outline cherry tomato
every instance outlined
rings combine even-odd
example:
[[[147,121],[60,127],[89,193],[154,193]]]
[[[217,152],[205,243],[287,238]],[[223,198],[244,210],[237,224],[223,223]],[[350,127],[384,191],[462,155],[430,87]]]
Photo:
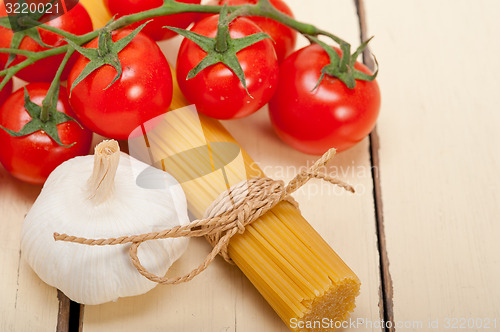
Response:
[[[84,7],[80,4],[75,4],[77,5],[65,14],[48,21],[47,25],[61,29],[77,35],[82,35],[93,30],[91,19]],[[19,71],[16,76],[28,82],[51,82],[65,54],[61,54],[42,59]],[[63,37],[52,32],[37,28],[44,43],[55,47],[64,45]],[[41,46],[29,37],[25,37],[20,44],[19,48],[23,50],[38,52],[50,49]],[[13,31],[0,26],[0,48],[9,48],[11,43]],[[11,65],[16,65],[25,59],[25,57],[18,55]],[[6,11],[3,2],[0,6],[0,16],[6,16]],[[8,57],[8,53],[0,53],[0,61],[6,62]],[[61,79],[66,80],[69,70],[66,70],[63,74]],[[65,67],[69,69],[76,56],[69,60],[71,62]],[[54,16],[55,14],[48,14]]]
[[[93,72],[75,87],[70,96],[70,102],[77,116],[83,124],[93,131],[107,137],[117,139],[127,139],[132,131],[145,122],[168,111],[172,97],[172,78],[169,65],[160,49],[154,41],[140,32],[118,55],[123,72],[120,78],[108,88],[107,87],[113,80],[117,73],[112,66],[106,65]],[[71,87],[78,76],[90,61],[83,56],[79,56],[69,75],[67,87]],[[119,40],[130,34],[133,30],[121,30],[112,34],[113,41]],[[97,48],[99,40],[95,39],[85,46],[88,48]]]
[[[92,134],[88,129],[82,129],[74,120],[57,125],[58,131],[62,143],[68,145],[77,143],[68,148],[59,146],[55,141],[42,131],[38,131],[23,137],[13,137],[0,128],[0,161],[8,172],[20,180],[35,184],[43,184],[51,172],[59,165],[65,161],[74,157],[88,154],[91,146]],[[24,89],[20,88],[10,96],[0,109],[0,124],[6,128],[14,131],[18,131],[32,119],[24,107]],[[48,83],[33,83],[26,86],[32,101],[40,106],[50,86]],[[66,89],[61,86],[56,110],[74,117],[68,101]]]
[[[245,74],[249,96],[238,78],[226,65],[219,63],[206,68],[195,77],[187,80],[187,74],[192,69],[207,55],[197,44],[185,38],[181,44],[177,60],[177,66],[176,70],[180,88],[189,102],[195,104],[199,112],[218,119],[225,119],[240,118],[252,114],[267,103],[275,91],[278,81],[278,65],[274,49],[270,39],[263,40],[244,49],[237,53],[237,57]],[[245,18],[238,18],[229,24],[230,36],[234,38],[240,38],[263,31],[257,25]],[[215,37],[219,15],[214,15],[199,22],[192,28],[193,32],[209,37]]]
[[[0,90],[0,108],[4,102],[12,92],[13,86],[12,80],[9,80],[2,90]],[[2,70],[5,66],[5,62],[4,64],[0,58],[0,70]],[[0,76],[0,82],[2,81],[4,77]]]
[[[0,107],[2,106],[5,101],[9,96],[12,92],[13,84],[12,85],[12,80],[9,80],[9,81],[5,86],[4,88],[0,90]],[[0,83],[2,78],[3,80],[3,77],[0,77]]]
[[[196,19],[197,15],[196,13],[183,13],[181,14],[177,14],[158,17],[155,18],[141,31],[156,41],[162,40],[174,37],[176,34],[172,31],[162,27],[165,26],[171,26],[185,29]],[[165,2],[162,0],[103,0],[112,15],[117,15],[117,18],[127,15],[159,7]],[[195,4],[199,4],[201,0],[177,0],[180,2]],[[128,27],[133,29],[144,23],[146,20],[134,24]]]
[[[246,17],[255,23],[266,33],[271,37],[274,42],[274,44],[279,64],[283,61],[285,57],[293,51],[296,43],[297,35],[296,31],[284,25],[269,18],[254,16],[256,17]],[[283,0],[270,0],[271,4],[277,9],[283,13],[291,17],[294,17],[292,11]],[[218,0],[218,5],[233,5],[256,4],[259,0]]]
[[[381,100],[379,88],[376,81],[371,82],[358,80],[354,89],[349,89],[338,79],[325,75],[318,88],[314,89],[321,75],[321,69],[330,62],[327,53],[319,45],[315,44],[301,49],[290,55],[282,64],[280,68],[280,82],[276,92],[269,104],[270,115],[273,126],[279,137],[289,145],[300,151],[311,154],[322,154],[332,147],[340,151],[346,150],[360,141],[369,134],[374,127],[379,113]],[[366,73],[371,73],[363,64],[356,63],[355,68]],[[335,49],[339,55],[341,50]]]

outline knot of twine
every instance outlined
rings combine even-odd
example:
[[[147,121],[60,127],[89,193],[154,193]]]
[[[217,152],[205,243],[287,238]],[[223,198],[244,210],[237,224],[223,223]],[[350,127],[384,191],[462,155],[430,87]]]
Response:
[[[189,281],[206,269],[219,253],[227,262],[232,263],[228,253],[228,246],[231,239],[235,234],[244,232],[246,227],[282,201],[287,199],[297,206],[295,201],[289,195],[301,187],[311,179],[316,178],[332,183],[354,194],[354,187],[319,171],[326,164],[335,156],[335,149],[330,149],[307,170],[302,171],[285,186],[283,181],[278,181],[265,177],[245,180],[224,192],[208,207],[203,218],[184,225],[177,226],[157,232],[115,238],[99,239],[90,239],[72,236],[65,234],[54,233],[54,240],[95,246],[114,245],[132,243],[129,252],[132,263],[141,275],[154,282],[165,284],[177,284]],[[190,237],[201,237],[205,236],[214,248],[200,266],[183,276],[174,278],[160,277],[149,272],[141,263],[137,254],[139,246],[146,241],[171,238]]]

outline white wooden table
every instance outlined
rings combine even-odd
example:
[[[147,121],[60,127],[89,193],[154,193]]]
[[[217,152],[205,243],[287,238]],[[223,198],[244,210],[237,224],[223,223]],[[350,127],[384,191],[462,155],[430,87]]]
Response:
[[[373,35],[372,48],[380,64],[379,82],[382,93],[382,109],[376,132],[352,149],[339,155],[329,170],[356,186],[357,195],[346,194],[315,181],[294,195],[301,204],[303,215],[359,276],[363,284],[352,319],[365,321],[353,331],[395,330],[379,326],[381,320],[392,322],[398,331],[442,331],[465,322],[466,331],[500,331],[500,152],[500,111],[500,64],[499,60],[500,2],[493,0],[469,1],[462,0],[367,1],[359,13],[353,0],[287,0],[297,17],[337,34],[355,45],[359,45],[362,25],[364,37]],[[289,331],[241,272],[219,259],[205,272],[186,285],[160,286],[143,296],[121,299],[115,303],[83,308],[78,322],[78,306],[70,306],[68,299],[40,281],[20,257],[19,236],[23,218],[41,189],[12,179],[0,166],[0,331],[62,331],[82,329],[87,332],[108,331]],[[298,168],[315,159],[292,150],[273,135],[265,108],[249,118],[223,123],[270,177],[291,179]],[[172,269],[173,273],[184,271],[195,264],[210,247],[202,240],[192,240],[187,254]],[[179,39],[160,44],[170,61],[174,61]],[[298,45],[307,45],[302,38]],[[490,329],[485,329],[488,318]]]

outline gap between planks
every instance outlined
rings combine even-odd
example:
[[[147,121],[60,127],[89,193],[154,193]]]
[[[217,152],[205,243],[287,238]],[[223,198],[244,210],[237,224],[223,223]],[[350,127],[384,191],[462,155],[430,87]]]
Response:
[[[82,326],[83,320],[83,312],[84,306],[80,305],[80,304],[70,300],[65,294],[58,290],[57,294],[59,302],[59,310],[57,324],[56,328],[56,332],[78,332],[83,330]]]
[[[70,299],[59,290],[57,290],[57,295],[59,302],[59,309],[56,330],[58,332],[68,332],[69,330],[70,314]]]
[[[381,280],[380,299],[380,317],[386,322],[391,322],[390,327],[385,328],[386,332],[391,332],[395,331],[394,325],[393,302],[393,286],[389,266],[390,266],[387,251],[384,223],[382,193],[379,168],[380,167],[379,156],[379,150],[380,144],[376,126],[370,135],[369,135],[373,185],[374,191],[375,212],[378,246],[380,261],[380,276]],[[361,43],[365,41],[369,38],[366,20],[366,13],[364,5],[364,0],[354,0],[356,7],[359,21],[360,33],[360,39]],[[368,46],[363,53],[363,62],[371,71],[375,70],[376,64]]]

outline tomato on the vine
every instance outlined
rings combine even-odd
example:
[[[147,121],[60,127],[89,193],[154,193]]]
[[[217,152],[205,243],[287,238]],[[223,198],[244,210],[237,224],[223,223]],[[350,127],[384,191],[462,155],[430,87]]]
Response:
[[[177,60],[176,72],[180,88],[189,102],[195,104],[199,112],[218,119],[227,119],[240,118],[252,114],[267,103],[276,89],[278,82],[278,65],[274,49],[270,39],[265,39],[243,49],[236,54],[245,75],[248,93],[234,72],[221,62],[205,68],[194,77],[187,80],[188,73],[208,54],[197,45],[188,39],[184,39],[181,45]],[[228,25],[231,38],[235,39],[245,37],[262,31],[256,24],[245,18],[237,18]],[[196,24],[190,31],[212,38],[217,34],[218,14],[204,19]]]
[[[282,64],[280,68],[280,79],[278,89],[269,104],[270,115],[273,126],[279,137],[289,145],[300,151],[311,154],[322,154],[332,147],[340,151],[346,150],[360,141],[369,134],[374,127],[379,113],[381,100],[379,88],[376,81],[369,81],[357,80],[354,89],[350,89],[337,78],[325,75],[318,87],[314,88],[319,80],[322,68],[330,63],[329,57],[324,49],[317,44],[313,44],[297,51],[290,55]],[[355,69],[371,74],[368,68],[356,61]],[[337,53],[341,54],[340,50],[336,49]]]
[[[279,64],[283,61],[285,57],[293,51],[295,47],[297,36],[297,32],[294,30],[272,19],[264,17],[253,16],[251,17],[246,17],[255,23],[266,33],[271,37],[274,42],[274,46]],[[291,17],[294,17],[292,12],[286,3],[281,0],[270,0],[272,5],[281,12]],[[222,5],[226,4],[230,6],[236,5],[255,4],[259,1],[257,0],[217,0],[217,5]]]
[[[57,130],[62,143],[66,145],[76,144],[70,147],[63,147],[59,145],[47,134],[43,131],[39,130],[28,135],[20,137],[13,137],[0,128],[0,161],[8,172],[20,180],[35,184],[43,184],[51,172],[59,165],[65,161],[74,157],[88,154],[91,146],[92,134],[88,129],[82,128],[74,120],[57,125]],[[3,127],[17,132],[25,125],[32,120],[25,107],[24,89],[22,88],[12,94],[0,108],[0,123]],[[32,102],[40,106],[51,84],[45,83],[30,83],[26,88]],[[57,103],[57,111],[61,112],[73,117],[74,115],[69,104],[65,87],[61,87]]]
[[[116,69],[108,65],[103,66],[94,71],[74,87],[70,96],[70,102],[79,120],[92,131],[107,137],[117,139],[127,139],[133,130],[145,122],[168,111],[172,97],[172,78],[169,65],[164,55],[156,43],[146,35],[139,33],[125,48],[118,53],[118,58],[123,70],[121,77],[111,85],[110,84],[117,74]],[[75,81],[90,61],[80,54],[69,75],[68,82],[68,87],[72,87]],[[130,34],[132,30],[120,30],[112,33],[113,42],[121,39]],[[99,40],[95,39],[84,47],[88,48],[97,48]]]
[[[82,35],[91,32],[93,29],[91,18],[85,9],[81,4],[77,3],[72,9],[63,15],[48,20],[45,24],[78,35]],[[17,72],[15,76],[29,82],[51,82],[56,72],[64,57],[64,54],[59,54],[42,59],[31,65]],[[52,32],[44,30],[40,28],[34,28],[38,29],[41,39],[45,44],[56,47],[66,44],[62,36]],[[30,37],[24,37],[19,46],[19,49],[34,52],[39,52],[50,49],[40,45]],[[0,48],[10,48],[12,39],[14,32],[10,29],[0,27]],[[18,55],[10,66],[16,65],[26,59],[24,56]],[[6,63],[8,58],[8,53],[0,53],[0,62]],[[0,16],[6,16],[6,9],[2,2],[0,5]],[[67,79],[68,69],[63,74],[61,78],[63,80]],[[46,14],[48,17],[57,15],[56,14]],[[70,65],[75,58],[70,59]],[[71,67],[68,64],[67,68]]]
[[[185,29],[196,19],[197,15],[196,13],[183,13],[157,17],[156,17],[141,31],[156,41],[162,40],[174,37],[176,34],[170,30],[162,27],[167,26],[171,26]],[[162,0],[103,0],[106,6],[112,15],[117,15],[117,18],[127,15],[132,14],[159,7],[165,2]],[[194,4],[200,4],[201,0],[177,0],[180,2]],[[144,20],[133,24],[128,28],[134,29],[148,20]]]

